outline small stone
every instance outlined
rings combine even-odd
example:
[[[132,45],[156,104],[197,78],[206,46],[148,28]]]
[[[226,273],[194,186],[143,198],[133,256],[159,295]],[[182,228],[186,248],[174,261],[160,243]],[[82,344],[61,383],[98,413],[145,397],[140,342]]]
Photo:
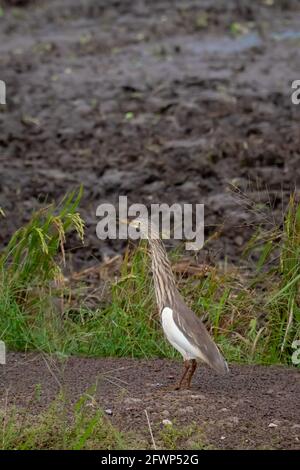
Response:
[[[231,416],[233,417],[230,417],[230,420],[232,423],[237,425],[239,422],[239,418],[235,416]]]
[[[225,436],[220,436],[222,437],[219,439],[224,440],[227,438]]]
[[[187,413],[189,414],[194,412],[194,411],[193,407],[189,406],[188,406],[184,408],[182,408],[178,410],[180,414],[187,414]]]
[[[108,415],[112,415],[113,413],[114,412],[110,409],[105,409],[105,413]]]
[[[172,422],[168,419],[164,419],[162,422],[164,426],[172,426]]]
[[[229,410],[227,408],[223,408],[219,411],[226,412]]]
[[[244,241],[242,237],[240,236],[236,236],[234,240],[235,242],[239,247],[243,245]]]
[[[274,423],[271,423],[267,426],[270,428],[274,428],[278,427],[278,424]]]
[[[164,417],[168,417],[170,414],[168,410],[164,410],[163,409],[162,414]]]
[[[142,399],[131,397],[129,397],[125,399],[124,402],[126,405],[130,405],[140,403],[142,402]]]
[[[204,400],[206,399],[205,395],[201,394],[196,394],[198,395],[191,395],[190,398],[198,400]]]

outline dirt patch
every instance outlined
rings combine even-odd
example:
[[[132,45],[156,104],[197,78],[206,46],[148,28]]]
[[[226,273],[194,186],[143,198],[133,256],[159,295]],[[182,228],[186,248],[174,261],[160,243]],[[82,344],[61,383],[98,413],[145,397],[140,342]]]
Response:
[[[23,8],[5,7],[0,23],[0,53],[1,79],[7,83],[7,106],[0,109],[0,204],[8,215],[1,223],[0,245],[6,243],[12,232],[29,218],[32,211],[46,201],[59,200],[67,190],[82,183],[86,189],[81,212],[87,223],[87,238],[84,250],[74,241],[69,247],[73,252],[76,265],[90,265],[105,254],[117,253],[122,245],[117,242],[99,242],[95,235],[97,205],[104,201],[116,202],[120,194],[129,196],[129,202],[206,203],[206,235],[225,221],[221,237],[215,244],[217,257],[235,259],[250,231],[244,227],[256,221],[240,207],[228,192],[228,184],[233,182],[260,204],[273,206],[275,217],[281,213],[281,203],[300,180],[299,151],[299,108],[291,103],[291,82],[299,77],[299,35],[300,7],[297,1],[280,1],[271,6],[262,1],[206,1],[199,4],[193,1],[120,2],[67,0],[62,2],[23,2]],[[266,186],[270,194],[263,194],[256,189]]]
[[[147,409],[155,436],[164,428],[163,420],[170,420],[178,430],[195,424],[195,429],[200,428],[203,436],[203,441],[207,447],[226,449],[300,449],[300,376],[298,370],[281,367],[243,366],[232,365],[230,377],[220,377],[206,367],[199,367],[191,391],[165,391],[174,381],[181,372],[181,362],[158,359],[150,360],[70,358],[61,366],[36,354],[9,353],[6,366],[0,366],[0,398],[2,406],[7,398],[9,403],[24,407],[35,414],[45,408],[57,395],[62,385],[73,401],[85,392],[89,386],[98,383],[96,398],[98,404],[109,413],[109,419],[124,432],[133,432],[149,447],[151,443],[144,410]],[[183,448],[189,446],[189,441],[184,441]],[[36,393],[37,387],[39,391],[39,399]]]

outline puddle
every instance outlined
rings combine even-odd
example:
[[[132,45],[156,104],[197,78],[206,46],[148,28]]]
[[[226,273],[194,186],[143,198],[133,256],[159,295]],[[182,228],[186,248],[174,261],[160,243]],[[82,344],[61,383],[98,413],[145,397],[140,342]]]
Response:
[[[277,33],[272,33],[271,37],[276,40],[280,41],[284,40],[288,40],[292,39],[292,40],[296,39],[300,39],[300,31],[288,30],[287,30]]]

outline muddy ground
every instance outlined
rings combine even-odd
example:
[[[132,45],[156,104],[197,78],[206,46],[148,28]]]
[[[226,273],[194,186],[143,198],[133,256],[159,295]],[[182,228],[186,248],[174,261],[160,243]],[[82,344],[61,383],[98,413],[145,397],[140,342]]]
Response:
[[[74,264],[85,267],[121,249],[118,242],[99,242],[95,235],[97,205],[103,201],[116,202],[119,195],[128,195],[129,202],[206,203],[206,236],[224,223],[220,239],[213,245],[213,256],[236,260],[252,229],[248,226],[264,218],[246,212],[227,189],[232,182],[259,204],[272,205],[274,217],[280,217],[282,198],[285,204],[289,194],[300,180],[299,149],[299,107],[291,103],[291,81],[300,77],[299,32],[300,2],[284,0],[268,1],[187,0],[131,1],[54,0],[50,2],[36,0],[22,2],[2,1],[4,15],[0,19],[0,78],[7,83],[7,106],[0,109],[0,204],[8,216],[1,222],[0,245],[4,244],[15,229],[27,220],[34,209],[47,201],[58,201],[67,190],[83,183],[85,190],[81,211],[87,223],[86,245],[82,249],[74,239],[68,247],[74,255]],[[257,190],[268,187],[268,194]],[[12,3],[24,6],[11,8]]]
[[[90,406],[98,404],[107,412],[108,419],[127,435],[134,434],[136,442],[142,447],[151,448],[151,441],[145,411],[147,410],[154,436],[158,440],[162,429],[166,426],[163,421],[168,420],[182,433],[177,444],[183,448],[191,448],[196,442],[207,448],[228,449],[300,449],[300,375],[296,370],[282,367],[244,366],[232,366],[230,376],[224,378],[217,375],[206,367],[199,367],[195,376],[192,389],[188,391],[167,391],[181,372],[182,362],[163,360],[103,359],[70,358],[61,368],[51,359],[32,354],[9,353],[7,360],[7,365],[0,368],[0,401],[2,409],[6,400],[11,404],[16,404],[33,413],[40,412],[56,398],[61,386],[65,387],[67,393],[73,401],[87,391],[88,387],[98,383],[95,401],[91,400]],[[195,430],[187,437],[184,432],[192,425]],[[201,438],[196,434],[196,429],[201,429]]]

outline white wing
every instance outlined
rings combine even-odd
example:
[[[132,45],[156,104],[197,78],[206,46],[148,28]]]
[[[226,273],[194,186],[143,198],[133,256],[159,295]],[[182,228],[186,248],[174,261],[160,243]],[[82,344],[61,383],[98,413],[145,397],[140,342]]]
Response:
[[[162,310],[161,317],[163,330],[168,340],[177,351],[179,351],[185,360],[194,359],[198,359],[205,360],[201,352],[197,347],[190,343],[186,337],[180,330],[176,324],[173,318],[173,311],[170,307],[166,307]]]

